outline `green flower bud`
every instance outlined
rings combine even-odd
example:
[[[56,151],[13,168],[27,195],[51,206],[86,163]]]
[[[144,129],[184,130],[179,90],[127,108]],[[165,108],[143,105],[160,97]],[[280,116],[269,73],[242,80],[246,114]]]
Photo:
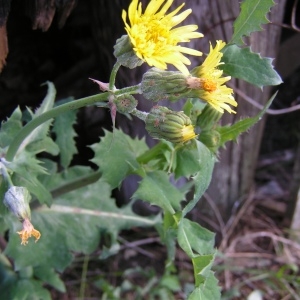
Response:
[[[200,115],[198,117],[196,122],[197,126],[199,126],[201,130],[209,130],[213,128],[215,124],[219,121],[223,114],[212,107],[211,105],[207,104]]]
[[[118,112],[123,113],[131,113],[136,107],[138,102],[137,101],[132,95],[122,95],[120,96],[115,98],[114,101],[113,101],[116,106]]]
[[[141,85],[141,89],[143,94],[146,99],[156,102],[167,99],[174,102],[185,97],[189,97],[189,92],[192,90],[188,88],[187,81],[188,76],[187,76],[180,72],[166,71],[160,70],[156,68],[152,68],[145,73],[142,80]]]
[[[114,47],[114,55],[117,59],[120,64],[131,69],[142,65],[144,61],[137,57],[137,56],[134,51],[130,40],[128,36],[129,35],[123,35],[121,38],[117,39],[116,43]]]
[[[195,138],[197,136],[194,131],[194,127],[191,123],[191,119],[182,112],[176,112],[168,109],[168,108],[160,106],[155,106],[149,113],[145,121],[146,125],[146,129],[153,138],[164,139],[173,143],[184,143],[190,140]]]
[[[216,153],[220,145],[220,141],[221,137],[219,132],[215,130],[204,130],[206,131],[202,131],[198,139],[209,149],[213,152]]]
[[[31,196],[27,188],[23,187],[15,186],[11,186],[4,196],[4,200],[3,202],[14,215],[15,215],[22,221],[26,219],[30,219],[31,214],[29,204],[31,197]]]

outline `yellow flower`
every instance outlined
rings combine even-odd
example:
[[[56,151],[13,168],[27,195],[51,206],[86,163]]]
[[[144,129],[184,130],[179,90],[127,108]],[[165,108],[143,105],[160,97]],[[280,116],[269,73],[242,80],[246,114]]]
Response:
[[[197,137],[196,133],[195,135],[194,126],[192,125],[186,125],[181,129],[182,141],[184,143],[188,141]]]
[[[142,13],[142,4],[137,0],[133,0],[129,6],[128,13],[129,25],[127,22],[127,13],[123,9],[122,17],[135,54],[142,60],[147,62],[149,66],[154,66],[163,70],[167,68],[167,64],[172,64],[180,71],[185,74],[189,73],[186,65],[190,65],[190,60],[181,53],[193,55],[201,56],[203,52],[177,45],[182,42],[189,42],[191,39],[203,37],[203,34],[196,32],[198,25],[189,25],[173,28],[186,19],[192,10],[188,9],[177,15],[176,15],[184,5],[184,3],[172,12],[166,15],[166,12],[172,4],[174,0],[150,0],[150,1],[144,13]]]
[[[226,110],[230,113],[236,113],[229,105],[236,107],[237,103],[232,95],[233,91],[232,89],[228,87],[224,84],[232,78],[230,76],[222,77],[223,71],[217,68],[223,63],[220,62],[223,55],[220,51],[226,45],[225,42],[218,40],[214,49],[210,44],[210,52],[201,66],[197,67],[191,72],[193,76],[195,76],[198,78],[192,77],[188,78],[187,80],[189,87],[193,89],[197,89],[197,95],[203,100],[209,103],[213,108],[222,113]]]
[[[20,234],[19,235],[21,239],[21,245],[25,245],[28,243],[28,239],[32,236],[35,237],[36,241],[34,242],[37,242],[41,236],[41,234],[38,230],[34,229],[34,228],[29,219],[26,218],[23,222],[23,230],[16,233]]]

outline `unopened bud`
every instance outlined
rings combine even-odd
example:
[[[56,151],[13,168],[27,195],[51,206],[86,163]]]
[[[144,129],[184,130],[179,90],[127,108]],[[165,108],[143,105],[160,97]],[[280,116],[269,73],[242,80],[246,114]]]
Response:
[[[146,129],[152,137],[160,139],[164,139],[173,143],[184,143],[196,137],[195,131],[193,126],[189,117],[182,112],[176,112],[168,109],[168,108],[160,106],[155,106],[149,113],[145,121],[146,123]]]
[[[206,130],[202,132],[201,133],[198,139],[209,149],[213,152],[216,153],[220,145],[220,141],[221,137],[219,132],[215,130]]]
[[[166,99],[170,101],[176,101],[185,97],[189,97],[189,92],[192,91],[188,88],[187,81],[187,76],[180,72],[166,71],[160,70],[156,68],[152,68],[145,73],[142,80],[141,85],[141,89],[143,94],[146,99],[156,102]]]
[[[114,47],[114,55],[117,59],[120,64],[131,69],[132,69],[143,64],[144,61],[138,57],[137,56],[134,51],[133,48],[132,44],[128,36],[129,35],[123,35],[121,38],[117,39],[116,43]]]
[[[209,104],[207,104],[201,113],[197,118],[196,124],[200,127],[201,130],[209,130],[214,127],[215,124],[219,121],[223,114],[215,109]]]
[[[29,191],[24,187],[15,186],[11,186],[4,196],[4,200],[3,202],[14,215],[15,215],[22,221],[26,219],[30,219],[31,214],[29,204],[31,197]]]
[[[118,112],[123,113],[130,113],[136,108],[137,104],[137,100],[131,95],[122,95],[120,96],[115,98],[114,101],[113,101],[116,106]]]

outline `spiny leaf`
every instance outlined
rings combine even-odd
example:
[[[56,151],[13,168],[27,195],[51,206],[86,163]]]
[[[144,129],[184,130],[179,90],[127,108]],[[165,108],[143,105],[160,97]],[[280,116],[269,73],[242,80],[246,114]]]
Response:
[[[203,255],[210,255],[215,252],[214,249],[214,240],[215,234],[204,228],[197,223],[191,221],[183,217],[179,224],[178,231],[178,242],[181,247],[187,254],[191,258],[198,254]]]
[[[134,139],[125,134],[120,130],[115,129],[114,136],[113,140],[113,134],[107,131],[106,132],[105,137],[102,138],[100,143],[92,145],[91,147],[95,153],[95,157],[91,160],[98,165],[102,173],[102,177],[107,182],[114,188],[119,186],[124,178],[132,171],[139,167],[139,165],[136,159],[139,155],[146,151],[148,148],[144,140]]]
[[[230,45],[224,48],[223,53],[222,62],[225,62],[220,67],[227,75],[244,80],[258,87],[277,85],[283,82],[278,74],[274,69],[272,65],[272,58],[262,58],[259,54],[251,52],[250,48],[240,48],[235,45]]]
[[[214,275],[214,274],[211,270],[209,274],[209,275],[203,283],[199,286],[189,295],[188,300],[220,300],[221,298],[220,287],[218,286],[218,282]]]
[[[207,278],[210,273],[214,260],[215,257],[215,253],[212,254],[196,256],[192,258],[192,261],[194,269],[195,285],[199,286],[205,282]]]
[[[76,111],[72,110],[58,116],[56,118],[54,122],[53,130],[56,134],[56,142],[60,149],[60,160],[61,164],[64,168],[68,167],[72,159],[73,155],[77,153],[77,149],[75,145],[75,141],[74,139],[77,135],[73,127],[76,122]]]
[[[134,226],[153,226],[160,220],[152,218],[141,217],[132,212],[131,205],[129,205],[119,208],[115,205],[115,200],[110,197],[111,193],[111,189],[109,185],[101,180],[97,182],[63,195],[56,199],[55,205],[49,208],[43,206],[32,211],[32,223],[36,229],[40,231],[42,235],[39,241],[35,244],[31,239],[25,247],[20,245],[20,241],[19,237],[15,232],[20,230],[20,223],[16,220],[10,229],[10,236],[8,245],[5,253],[14,259],[16,270],[31,265],[34,267],[39,266],[50,267],[62,272],[71,262],[73,258],[72,252],[77,252],[90,253],[97,248],[102,234],[109,233],[112,246],[116,244],[117,236],[120,230],[130,228]],[[73,172],[65,173],[66,176],[56,175],[61,178],[61,184],[68,182],[77,174],[75,168]]]
[[[269,21],[266,16],[270,9],[275,3],[273,0],[244,0],[241,5],[241,11],[238,17],[234,23],[234,31],[232,39],[230,43],[233,43],[239,45],[243,45],[243,36],[249,36],[253,32],[257,31],[261,31],[262,29],[261,25],[269,23]]]
[[[39,267],[34,268],[34,273],[35,277],[39,278],[42,282],[45,282],[53,287],[59,291],[63,293],[67,291],[63,282],[60,278],[58,274],[55,272],[53,268],[51,268],[43,266],[39,266]]]
[[[19,154],[27,145],[28,145],[37,141],[41,140],[47,136],[48,134],[49,128],[52,122],[52,119],[45,122],[41,125],[34,129],[25,139],[22,143],[18,151]],[[32,116],[32,118],[35,118],[45,112],[49,110],[53,107],[56,93],[55,87],[54,87],[53,83],[49,82],[47,82],[48,90],[46,95],[41,105]],[[43,149],[40,151],[45,151],[48,149]]]
[[[47,174],[47,171],[41,165],[41,161],[37,160],[35,156],[30,152],[24,150],[16,157],[14,161],[7,164],[8,168],[14,172],[12,179],[15,185],[27,187],[28,190],[37,197],[40,202],[50,205],[52,200],[52,197],[50,193],[43,185],[38,179],[38,175]]]
[[[22,127],[22,123],[21,118],[22,120],[22,115],[21,111],[19,107],[17,107],[14,111],[12,115],[9,117],[7,121],[2,123],[0,129],[0,147],[3,148],[7,147],[11,142],[16,135],[20,130]]]
[[[142,181],[141,181],[137,190],[132,197],[134,199],[140,199],[149,202],[150,204],[157,205],[167,211],[173,214],[180,209],[180,203],[184,198],[184,193],[182,193],[171,184],[169,180],[169,176],[165,172],[159,171],[149,172]]]
[[[182,212],[183,216],[187,214],[188,212],[192,210],[199,200],[208,187],[210,183],[213,169],[214,168],[215,158],[214,156],[208,148],[199,141],[196,141],[197,145],[197,149],[199,156],[199,160],[200,168],[198,173],[192,178],[195,184],[195,191],[193,200],[188,203],[184,208]]]
[[[187,146],[179,148],[176,152],[176,162],[175,175],[177,179],[178,177],[183,176],[188,177],[197,173],[201,168],[201,154],[199,151],[197,146],[193,145],[194,146]]]
[[[51,300],[50,294],[43,286],[43,282],[30,278],[22,277],[14,272],[9,268],[0,263],[0,283],[1,299],[20,299],[24,300],[39,299]]]
[[[255,117],[243,119],[230,126],[230,125],[223,126],[216,129],[220,134],[220,148],[222,145],[223,147],[226,142],[231,140],[235,141],[241,133],[245,132],[248,130],[256,123],[260,120],[266,111],[270,106],[273,100],[276,97],[277,91],[268,101],[264,107]]]

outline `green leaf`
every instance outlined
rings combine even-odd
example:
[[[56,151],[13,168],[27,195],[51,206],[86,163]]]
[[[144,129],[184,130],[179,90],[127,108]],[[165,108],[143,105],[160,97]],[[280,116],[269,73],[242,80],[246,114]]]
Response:
[[[194,144],[190,146],[186,146],[179,148],[176,152],[176,167],[174,172],[177,179],[181,176],[183,176],[188,177],[197,173],[201,168],[201,162],[200,155],[198,147]]]
[[[48,134],[49,128],[52,122],[52,119],[45,122],[33,130],[25,139],[22,143],[22,144],[18,152],[19,153],[26,147],[30,144],[41,140],[45,138]],[[47,82],[48,88],[47,94],[44,99],[41,105],[35,112],[32,116],[33,119],[39,116],[43,113],[53,108],[56,92],[54,85],[50,82]],[[44,151],[48,150],[44,148],[41,148],[37,153]]]
[[[0,263],[0,283],[1,299],[6,299],[29,300],[36,300],[40,299],[51,300],[50,294],[47,290],[43,288],[43,282],[35,280],[31,278],[21,278],[14,272],[10,269]]]
[[[112,186],[112,188],[118,187],[126,176],[131,172],[139,167],[139,165],[136,159],[139,155],[146,151],[148,148],[144,140],[133,139],[124,133],[120,130],[115,129],[114,135],[106,130],[105,138],[102,138],[101,142],[97,144],[92,145],[91,147],[95,153],[95,157],[91,161],[98,165],[102,173],[102,178]]]
[[[218,67],[223,70],[227,75],[244,80],[260,88],[264,87],[262,86],[278,85],[282,83],[282,79],[274,69],[272,65],[272,58],[262,58],[259,54],[251,52],[250,48],[240,48],[235,45],[229,45],[224,48],[222,60],[223,64]]]
[[[215,159],[215,157],[208,148],[199,141],[196,141],[198,153],[199,153],[200,167],[200,169],[198,173],[192,178],[195,184],[195,191],[193,200],[188,203],[184,208],[182,212],[183,216],[193,209],[201,197],[208,187],[211,181],[212,172],[214,167]]]
[[[63,271],[71,262],[73,258],[72,252],[82,252],[86,254],[90,253],[96,249],[99,245],[101,234],[109,233],[111,237],[111,242],[113,246],[116,242],[117,236],[120,230],[130,228],[134,226],[154,226],[160,219],[154,218],[141,217],[132,212],[131,205],[128,205],[121,208],[117,207],[114,199],[110,198],[111,193],[111,189],[109,185],[101,180],[95,183],[62,195],[56,199],[55,204],[48,208],[44,206],[39,207],[32,211],[32,223],[35,228],[41,232],[41,237],[36,244],[31,238],[26,246],[21,246],[19,237],[15,231],[20,231],[21,227],[20,223],[16,220],[11,224],[9,242],[6,248],[5,253],[14,259],[15,267],[17,270],[26,266],[31,266],[35,267],[42,266],[53,268],[59,271]],[[61,184],[70,182],[72,178],[76,180],[76,172],[64,172],[64,175],[57,175],[60,179]]]
[[[156,205],[173,214],[180,209],[180,203],[184,198],[184,193],[180,192],[177,188],[172,185],[169,180],[169,176],[163,171],[154,171],[146,174],[145,178],[141,181],[137,190],[132,197],[132,199],[140,199],[148,202],[153,205]]]
[[[220,287],[218,286],[218,282],[214,275],[212,271],[210,271],[209,275],[203,283],[198,287],[189,295],[188,300],[217,300],[221,299]]]
[[[33,154],[42,152],[44,150],[54,156],[58,155],[58,154],[60,150],[56,143],[49,137],[48,138],[47,136],[42,139],[36,141],[30,144],[26,147],[26,149],[28,152],[32,152]]]
[[[72,110],[58,116],[56,118],[54,122],[53,130],[56,134],[56,142],[60,149],[60,162],[63,167],[66,168],[68,167],[73,157],[73,155],[77,153],[77,149],[75,143],[74,137],[78,136],[77,135],[73,127],[76,122],[76,111]]]
[[[22,120],[22,115],[21,111],[19,107],[17,107],[14,111],[13,113],[7,121],[2,123],[0,129],[0,147],[3,148],[7,147],[12,141],[14,137],[15,137],[22,127],[22,123],[21,118]]]
[[[277,93],[277,91],[268,101],[262,110],[255,117],[243,119],[230,126],[231,125],[227,125],[222,127],[217,128],[217,130],[220,134],[220,145],[218,146],[224,146],[225,143],[232,140],[235,141],[241,133],[245,132],[249,129],[256,123],[260,120],[266,111],[270,106],[273,100],[276,97]]]
[[[249,36],[253,32],[257,31],[261,31],[262,29],[261,25],[269,23],[269,21],[266,16],[270,10],[270,8],[276,3],[272,0],[244,0],[241,4],[241,11],[239,15],[234,23],[234,31],[231,42],[235,44],[240,45],[244,44],[243,40],[243,36]]]
[[[195,284],[197,287],[202,284],[206,281],[206,279],[210,273],[210,271],[214,261],[214,254],[211,254],[207,255],[200,255],[192,258],[193,267],[194,267]]]
[[[34,269],[34,275],[42,281],[50,285],[59,291],[63,293],[67,291],[63,282],[59,277],[59,275],[55,272],[53,268],[49,268],[48,266],[39,266]]]
[[[33,154],[24,150],[19,155],[15,157],[14,161],[7,164],[8,168],[14,172],[12,179],[14,185],[26,187],[30,192],[36,196],[41,203],[45,203],[51,205],[52,197],[50,193],[38,179],[38,175],[43,174],[47,174],[46,170],[41,166],[41,161],[37,160]]]
[[[215,234],[209,231],[208,229],[204,228],[197,223],[191,221],[185,218],[180,221],[178,228],[178,242],[181,248],[186,252],[189,257],[193,258],[195,255],[195,253],[202,255],[210,255],[215,252],[214,247],[215,239],[214,241]]]

